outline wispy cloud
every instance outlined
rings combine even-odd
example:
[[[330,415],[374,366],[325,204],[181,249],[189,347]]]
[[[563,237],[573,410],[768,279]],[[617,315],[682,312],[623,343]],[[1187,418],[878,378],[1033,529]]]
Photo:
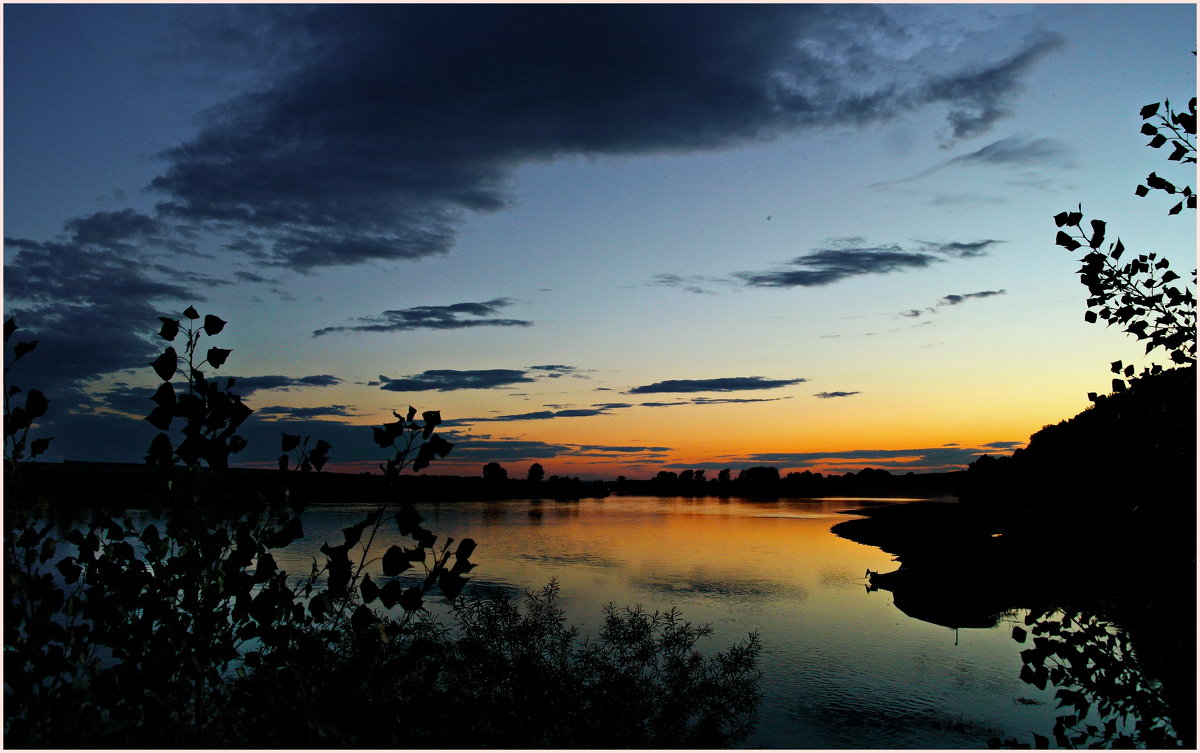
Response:
[[[467,302],[438,306],[420,306],[399,310],[387,310],[376,316],[366,316],[355,319],[360,324],[326,327],[314,331],[311,336],[318,337],[333,333],[356,332],[394,332],[421,329],[446,330],[488,326],[513,327],[527,327],[532,325],[532,321],[490,317],[501,309],[512,304],[511,299],[498,298],[482,302]]]
[[[287,391],[312,387],[328,387],[342,383],[341,378],[326,374],[297,377],[293,377],[278,375],[269,375],[246,377],[235,377],[235,391],[239,394],[245,396],[258,391],[274,390]]]
[[[851,245],[857,242],[861,243],[862,238],[849,238],[840,240],[834,247],[821,249],[795,258],[783,269],[760,272],[741,272],[734,275],[748,286],[782,288],[824,286],[857,276],[883,274],[903,270],[926,267],[944,260],[941,256],[933,253],[906,251],[896,244],[868,247]]]
[[[832,391],[828,392],[815,393],[814,396],[820,398],[825,399],[846,397],[854,395],[861,394],[859,391]]]
[[[988,249],[995,245],[1004,243],[1007,241],[992,239],[985,239],[980,241],[964,242],[958,241],[946,242],[918,241],[926,250],[948,256],[962,258],[970,258],[988,255]]]
[[[492,389],[513,384],[535,382],[524,371],[510,369],[460,370],[441,369],[424,371],[420,374],[397,378],[380,375],[378,384],[382,390],[399,392],[440,391],[450,391],[470,389]]]
[[[895,180],[872,183],[871,188],[886,187],[919,180],[948,168],[979,166],[1026,168],[1032,167],[1061,169],[1074,166],[1074,148],[1066,142],[1052,137],[1036,138],[1027,134],[1018,134],[996,140],[971,152],[953,157],[915,174]]]
[[[716,392],[774,389],[808,381],[802,378],[788,379],[771,379],[759,376],[691,380],[685,379],[666,380],[629,389],[628,394],[673,393]]]
[[[943,297],[933,306],[922,309],[915,309],[899,312],[900,317],[916,318],[928,314],[936,314],[940,307],[960,305],[968,300],[986,298],[1007,294],[1005,289],[989,290],[958,294],[949,294]]]
[[[264,419],[273,420],[288,420],[321,418],[334,416],[347,417],[354,417],[360,414],[354,412],[353,406],[335,404],[321,407],[306,407],[266,406],[255,409],[255,414]]]

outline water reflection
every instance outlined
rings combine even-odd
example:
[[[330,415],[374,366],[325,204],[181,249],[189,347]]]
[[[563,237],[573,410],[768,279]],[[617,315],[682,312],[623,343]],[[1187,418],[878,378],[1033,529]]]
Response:
[[[831,524],[851,518],[853,509],[881,504],[879,500],[765,500],[622,497],[566,504],[550,501],[519,500],[502,503],[445,503],[418,506],[429,527],[442,535],[478,540],[470,589],[535,589],[557,578],[569,621],[586,632],[595,632],[604,603],[681,610],[686,620],[714,625],[713,649],[736,642],[755,629],[763,638],[764,699],[758,729],[744,744],[748,747],[801,748],[979,748],[993,735],[1023,736],[1054,723],[1049,693],[1032,691],[1039,703],[1029,706],[1016,700],[1032,693],[1019,678],[1019,648],[1004,630],[977,631],[956,645],[943,628],[899,616],[885,590],[863,599],[864,569],[887,570],[895,567],[890,554],[830,534]],[[306,573],[316,548],[362,516],[362,510],[316,505],[305,516],[306,540],[283,568]],[[373,544],[383,552],[392,542],[384,538]]]
[[[1128,634],[1110,621],[1084,612],[1054,610],[1028,613],[1023,626],[1013,627],[1013,639],[1029,647],[1021,652],[1023,664],[1020,675],[1023,681],[1043,691],[1049,685],[1056,687],[1054,695],[1065,712],[1056,717],[1051,733],[1056,744],[1062,747],[1173,748],[1182,746],[1171,720],[1172,710],[1166,700],[1161,683],[1152,680],[1139,659]],[[1043,738],[1036,742],[1041,745],[1047,741]]]

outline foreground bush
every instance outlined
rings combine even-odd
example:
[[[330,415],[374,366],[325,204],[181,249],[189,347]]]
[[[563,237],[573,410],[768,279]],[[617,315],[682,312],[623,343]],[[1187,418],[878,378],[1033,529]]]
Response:
[[[639,607],[622,609],[607,605],[603,625],[595,639],[584,638],[565,622],[554,583],[519,600],[507,594],[462,597],[455,601],[449,625],[426,617],[395,638],[387,638],[387,624],[347,633],[339,645],[322,649],[314,644],[272,670],[260,670],[235,687],[236,741],[241,746],[477,748],[608,748],[723,747],[744,739],[752,728],[760,695],[757,662],[760,646],[756,635],[709,658],[695,648],[712,630],[683,621],[677,612],[648,612]]]
[[[13,405],[14,387],[5,391],[5,522],[4,742],[10,747],[240,748],[253,747],[712,747],[741,739],[749,731],[758,698],[757,637],[707,660],[693,648],[710,630],[680,621],[679,614],[610,609],[598,640],[584,642],[564,622],[554,586],[529,596],[523,606],[505,598],[462,598],[475,541],[441,542],[395,485],[403,468],[422,469],[454,447],[435,432],[441,413],[414,409],[371,431],[378,446],[395,454],[381,467],[395,494],[343,534],[342,544],[326,542],[307,577],[280,570],[272,553],[302,537],[303,482],[327,461],[330,444],[282,433],[279,483],[266,489],[245,488],[228,471],[229,458],[247,445],[235,431],[251,413],[227,379],[223,388],[200,372],[200,364],[220,368],[232,351],[213,347],[198,364],[200,338],[221,333],[226,322],[188,307],[182,321],[162,317],[161,338],[185,337],[182,357],[170,346],[151,365],[162,380],[147,420],[160,430],[146,455],[151,524],[136,523],[121,510],[95,510],[89,524],[52,536],[55,500],[19,473],[29,430],[49,403],[32,389],[24,407]],[[452,606],[450,628],[431,619],[424,602],[438,592]],[[398,541],[375,559],[370,545],[386,536]],[[49,440],[33,439],[29,454],[41,452]],[[34,348],[19,342],[12,361]],[[182,419],[179,438],[167,434]],[[4,341],[17,329],[9,319]],[[384,533],[390,519],[397,534]]]

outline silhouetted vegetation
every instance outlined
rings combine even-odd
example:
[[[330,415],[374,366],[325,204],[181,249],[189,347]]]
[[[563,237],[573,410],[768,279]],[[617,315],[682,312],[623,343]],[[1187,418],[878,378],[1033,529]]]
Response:
[[[323,441],[282,433],[278,472],[228,469],[229,457],[246,447],[236,428],[251,414],[228,379],[223,389],[200,369],[221,367],[232,352],[214,347],[197,363],[199,339],[220,334],[226,322],[188,307],[181,321],[162,318],[162,339],[187,338],[182,357],[170,346],[151,365],[162,380],[147,420],[159,428],[136,486],[107,496],[86,525],[54,537],[61,492],[81,493],[83,502],[97,499],[87,487],[37,465],[20,486],[14,484],[30,426],[49,404],[43,397],[15,407],[6,391],[5,602],[5,743],[19,747],[397,747],[722,746],[745,737],[759,700],[756,637],[707,659],[693,649],[710,631],[668,614],[610,608],[598,638],[584,641],[565,624],[554,587],[528,597],[523,608],[507,600],[463,596],[476,542],[439,541],[397,486],[406,466],[420,471],[454,447],[434,432],[442,420],[438,411],[409,412],[372,431],[378,446],[395,452],[380,468],[391,491],[365,519],[343,530],[341,544],[325,543],[309,574],[290,574],[278,568],[273,553],[303,536],[301,513],[332,447]],[[452,608],[449,627],[429,617],[424,602],[439,594]],[[384,522],[394,524],[402,541],[373,556]],[[123,511],[143,501],[155,522],[137,523]],[[88,469],[75,481],[102,479],[105,470]],[[177,442],[167,433],[178,419],[183,427]],[[173,381],[179,374],[187,385],[180,393]],[[489,482],[509,483],[494,471]],[[33,349],[21,342],[17,358]]]
[[[1161,255],[1146,253],[1117,266],[1125,248],[1119,239],[1102,252],[1107,223],[1094,219],[1084,231],[1082,210],[1056,215],[1056,226],[1077,229],[1075,235],[1059,230],[1056,242],[1071,251],[1087,247],[1079,277],[1088,290],[1086,320],[1116,324],[1145,344],[1147,354],[1161,349],[1175,367],[1152,365],[1136,375],[1134,366],[1113,361],[1112,395],[1088,394],[1093,404],[1078,415],[1042,429],[1010,457],[982,456],[963,476],[962,504],[918,504],[867,511],[864,518],[837,524],[834,533],[896,553],[902,565],[892,573],[867,573],[872,587],[893,591],[895,605],[913,617],[952,627],[989,627],[1021,608],[1030,610],[1023,626],[1013,627],[1013,639],[1023,644],[1021,679],[1041,689],[1053,684],[1062,709],[1049,736],[1033,735],[1033,746],[1092,747],[1191,747],[1195,746],[1196,402],[1194,269],[1190,287],[1173,285],[1180,278]],[[1176,113],[1166,101],[1143,108],[1143,133],[1154,137],[1148,146],[1174,145],[1169,160],[1194,164],[1195,98],[1186,113]],[[1152,173],[1134,193],[1143,197],[1152,189],[1184,197],[1167,214],[1195,207],[1195,194]],[[992,746],[1031,747],[1028,742],[995,739]]]

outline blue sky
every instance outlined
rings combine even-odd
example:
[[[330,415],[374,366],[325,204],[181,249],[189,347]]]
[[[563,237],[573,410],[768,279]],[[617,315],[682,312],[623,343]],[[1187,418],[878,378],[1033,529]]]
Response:
[[[156,318],[192,305],[231,322],[212,343],[235,351],[220,373],[275,378],[250,395],[247,461],[270,461],[279,431],[328,437],[335,462],[377,461],[367,428],[407,405],[441,410],[458,445],[442,469],[474,473],[487,460],[580,476],[649,475],[660,467],[742,466],[767,459],[786,468],[943,469],[1015,443],[1087,406],[1086,392],[1106,389],[1108,361],[1144,362],[1139,345],[1116,331],[1086,324],[1074,257],[1055,247],[1052,215],[1080,203],[1132,247],[1170,253],[1185,274],[1195,245],[1195,216],[1166,217],[1163,202],[1132,195],[1147,172],[1175,169],[1139,135],[1141,106],[1168,96],[1180,106],[1196,91],[1194,5],[397,6],[7,5],[4,10],[5,310],[39,346],[10,377],[51,397],[49,458],[138,459],[155,431],[141,419],[156,381],[147,364],[161,349]]]

